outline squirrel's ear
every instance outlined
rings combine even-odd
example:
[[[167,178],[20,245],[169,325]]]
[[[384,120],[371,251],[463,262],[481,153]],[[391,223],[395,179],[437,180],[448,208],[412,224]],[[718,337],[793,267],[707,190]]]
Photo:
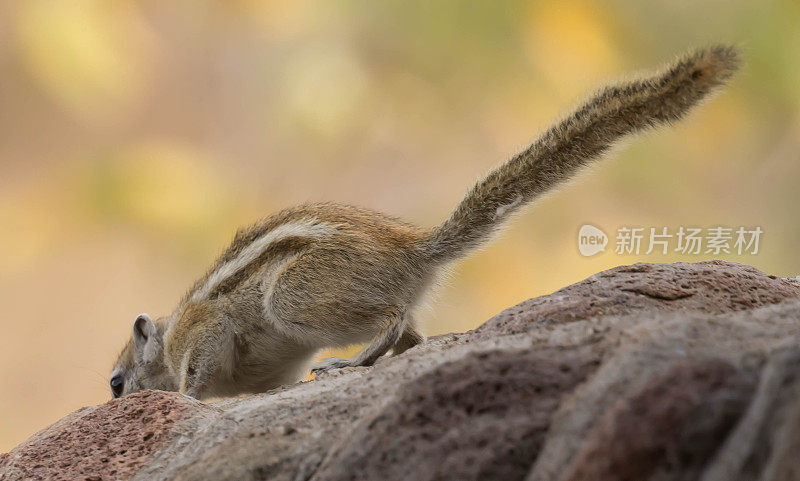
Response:
[[[134,348],[135,357],[145,362],[151,362],[158,355],[160,347],[160,342],[158,338],[158,331],[156,326],[148,314],[140,314],[136,319],[133,326]]]
[[[155,325],[148,314],[144,313],[138,316],[135,321],[133,327],[133,331],[135,342],[140,343],[145,343],[151,337],[156,334],[157,330]]]

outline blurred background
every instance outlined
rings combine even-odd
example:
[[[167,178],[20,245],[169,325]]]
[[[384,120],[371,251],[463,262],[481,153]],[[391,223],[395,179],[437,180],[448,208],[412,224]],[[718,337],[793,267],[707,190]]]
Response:
[[[795,1],[437,1],[179,1],[77,0],[66,2],[27,0],[0,3],[0,453],[74,409],[108,400],[107,376],[138,312],[164,315],[228,242],[237,227],[286,206],[309,201],[331,200],[368,206],[429,226],[441,221],[479,175],[522,148],[554,119],[602,82],[659,65],[691,47],[718,41],[733,41],[746,48],[747,66],[725,93],[679,125],[641,138],[589,175],[529,210],[494,246],[460,265],[423,322],[427,334],[468,330],[516,302],[553,291],[611,266],[636,262],[698,261],[712,255],[617,255],[612,248],[590,259],[578,255],[576,233],[584,222],[601,227],[612,237],[618,226],[759,226],[764,230],[758,255],[715,256],[754,265],[772,275],[800,275],[800,226],[796,210],[800,197],[800,4]]]

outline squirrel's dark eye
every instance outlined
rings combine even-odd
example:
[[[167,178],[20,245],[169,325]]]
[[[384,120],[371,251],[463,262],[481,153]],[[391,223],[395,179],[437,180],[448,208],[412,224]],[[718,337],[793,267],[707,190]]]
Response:
[[[110,383],[113,395],[116,398],[120,397],[122,393],[124,385],[124,381],[121,375],[117,375],[112,377]]]

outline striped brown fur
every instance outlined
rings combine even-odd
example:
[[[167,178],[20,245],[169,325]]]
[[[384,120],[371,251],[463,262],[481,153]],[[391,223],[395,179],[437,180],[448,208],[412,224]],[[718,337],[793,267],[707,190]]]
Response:
[[[319,349],[367,341],[367,348],[351,359],[327,359],[313,370],[318,373],[341,367],[370,365],[389,350],[400,353],[425,339],[416,329],[415,310],[447,264],[462,257],[484,243],[522,207],[571,178],[586,165],[599,159],[619,138],[681,119],[688,111],[726,81],[737,68],[737,51],[730,46],[716,46],[686,55],[655,75],[606,87],[539,137],[532,145],[494,170],[470,190],[449,218],[433,229],[422,229],[392,217],[363,208],[330,203],[306,205],[287,209],[239,231],[208,272],[193,285],[170,316],[153,321],[145,314],[136,319],[133,336],[118,359],[111,378],[115,396],[149,388],[179,390],[196,398],[264,391],[301,378]]]

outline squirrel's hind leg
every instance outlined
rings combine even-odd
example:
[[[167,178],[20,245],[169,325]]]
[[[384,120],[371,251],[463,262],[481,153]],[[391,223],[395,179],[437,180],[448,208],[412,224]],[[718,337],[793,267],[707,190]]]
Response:
[[[384,326],[378,335],[370,344],[357,354],[349,359],[338,358],[334,357],[325,359],[311,369],[311,373],[318,374],[331,370],[346,367],[369,366],[373,364],[383,355],[395,346],[401,338],[402,334],[407,327],[405,318],[405,314],[398,309],[391,309],[391,311],[385,318],[383,322]]]

